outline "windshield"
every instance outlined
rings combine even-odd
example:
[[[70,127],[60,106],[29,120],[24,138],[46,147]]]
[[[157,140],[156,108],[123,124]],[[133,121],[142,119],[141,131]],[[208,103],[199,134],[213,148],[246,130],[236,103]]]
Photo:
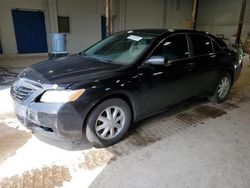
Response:
[[[105,62],[109,62],[118,64],[127,65],[133,63],[149,46],[152,43],[156,36],[154,35],[144,34],[122,33],[118,33],[107,38],[96,44],[85,51],[84,50],[84,55],[90,57],[99,59]]]

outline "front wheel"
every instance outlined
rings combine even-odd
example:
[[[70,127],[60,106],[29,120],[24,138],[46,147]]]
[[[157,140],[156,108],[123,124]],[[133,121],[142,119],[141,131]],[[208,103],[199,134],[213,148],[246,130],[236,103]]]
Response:
[[[226,100],[229,94],[231,88],[232,82],[232,78],[230,74],[229,73],[225,73],[220,79],[218,83],[217,84],[216,90],[215,91],[213,95],[209,97],[209,100],[213,102],[220,103]]]
[[[113,98],[115,99],[109,99],[105,101],[100,104],[92,111],[87,120],[86,129],[86,135],[88,140],[93,146],[98,147],[106,147],[114,144],[120,141],[124,137],[128,130],[131,122],[131,112],[130,108],[126,102],[120,99]]]

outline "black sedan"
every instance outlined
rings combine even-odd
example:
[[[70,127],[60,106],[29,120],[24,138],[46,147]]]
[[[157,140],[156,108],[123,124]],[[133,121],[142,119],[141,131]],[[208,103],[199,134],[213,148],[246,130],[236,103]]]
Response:
[[[209,33],[188,30],[156,29],[126,31],[117,33],[97,43],[81,53],[39,63],[24,70],[11,87],[11,94],[14,100],[16,114],[20,121],[37,136],[41,139],[75,144],[81,142],[86,138],[96,147],[105,147],[116,143],[124,137],[132,123],[165,110],[169,107],[195,96],[205,96],[214,102],[220,103],[226,99],[233,84],[239,77],[242,66],[242,61],[234,50]]]

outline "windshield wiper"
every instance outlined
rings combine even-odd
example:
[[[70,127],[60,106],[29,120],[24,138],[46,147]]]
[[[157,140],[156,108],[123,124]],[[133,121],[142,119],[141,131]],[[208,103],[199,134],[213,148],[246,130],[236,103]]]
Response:
[[[83,50],[82,52],[77,53],[80,55],[86,56],[86,54]]]

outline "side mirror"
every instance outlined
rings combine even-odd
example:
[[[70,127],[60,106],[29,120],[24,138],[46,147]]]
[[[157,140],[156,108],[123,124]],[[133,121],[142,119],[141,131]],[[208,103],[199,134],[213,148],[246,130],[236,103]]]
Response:
[[[165,57],[161,56],[151,56],[147,61],[148,64],[153,65],[165,65],[166,59]]]

